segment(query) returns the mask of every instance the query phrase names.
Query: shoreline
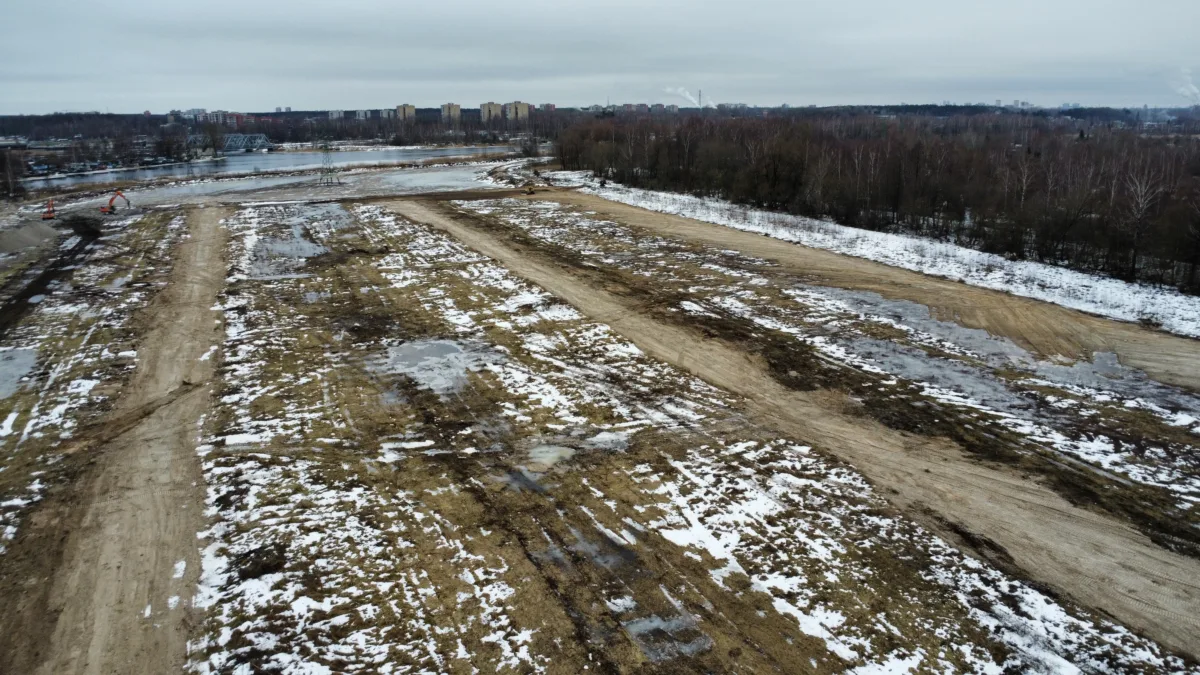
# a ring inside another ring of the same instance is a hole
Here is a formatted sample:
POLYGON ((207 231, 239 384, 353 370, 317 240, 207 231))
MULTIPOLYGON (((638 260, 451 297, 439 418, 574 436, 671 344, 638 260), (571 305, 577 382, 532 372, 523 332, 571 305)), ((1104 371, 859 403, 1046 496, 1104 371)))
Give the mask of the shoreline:
POLYGON ((150 166, 124 167, 83 172, 61 173, 48 176, 27 177, 18 179, 18 182, 22 183, 57 180, 103 174, 156 169, 170 167, 183 166, 194 164, 214 162, 226 159, 224 155, 219 157, 203 158, 195 160, 182 162, 175 162, 150 166))

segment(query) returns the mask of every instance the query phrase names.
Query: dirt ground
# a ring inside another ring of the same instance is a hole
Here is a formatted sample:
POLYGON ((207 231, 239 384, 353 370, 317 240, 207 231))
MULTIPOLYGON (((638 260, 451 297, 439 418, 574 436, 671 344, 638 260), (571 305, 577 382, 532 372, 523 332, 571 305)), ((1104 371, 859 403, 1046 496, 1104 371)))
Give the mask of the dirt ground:
POLYGON ((1184 338, 1130 324, 1104 319, 1054 305, 922 274, 725 227, 633 207, 572 190, 539 191, 535 198, 578 206, 658 234, 688 239, 773 260, 820 285, 875 292, 888 298, 908 300, 929 306, 939 317, 1010 339, 1046 357, 1061 355, 1072 359, 1098 352, 1115 352, 1123 364, 1143 370, 1150 376, 1168 384, 1200 390, 1200 340, 1184 338))
MULTIPOLYGON (((714 385, 751 399, 758 421, 830 451, 858 468, 909 514, 953 539, 961 539, 929 519, 926 509, 1002 546, 1026 575, 1090 606, 1101 610, 1171 646, 1195 654, 1200 652, 1200 561, 1166 552, 1126 525, 1073 506, 1047 488, 1008 471, 981 465, 951 443, 906 436, 860 418, 842 415, 843 403, 821 395, 789 391, 779 386, 761 364, 721 343, 655 320, 619 297, 578 279, 560 265, 529 250, 518 250, 434 203, 405 200, 390 203, 392 209, 416 221, 431 224, 556 295, 595 320, 607 324, 649 354, 691 372, 714 385)), ((717 238, 725 247, 743 243, 741 237, 717 238)), ((766 238, 743 235, 753 243, 770 243, 766 238)), ((588 208, 603 213, 601 206, 588 203, 588 208)))
POLYGON ((182 668, 192 616, 188 610, 200 567, 195 536, 203 524, 203 487, 194 448, 198 421, 208 406, 213 363, 199 358, 220 339, 220 325, 210 308, 223 279, 221 261, 224 238, 220 209, 194 209, 188 217, 189 236, 179 248, 171 281, 151 306, 144 320, 149 328, 139 346, 140 360, 132 381, 100 433, 82 440, 77 452, 96 453, 100 462, 80 487, 74 511, 82 520, 62 532, 68 537, 62 562, 49 581, 48 607, 38 610, 54 620, 25 623, 30 633, 13 640, 27 651, 11 659, 14 664, 42 662, 38 673, 166 673, 182 668), (185 610, 147 622, 148 617, 165 612, 168 605, 182 605, 185 610), (33 633, 44 624, 49 633, 33 633))
MULTIPOLYGON (((355 193, 300 203, 221 206, 217 195, 196 197, 201 207, 166 207, 152 218, 185 224, 187 236, 157 251, 174 265, 157 276, 104 277, 110 302, 127 282, 146 298, 116 340, 99 333, 113 382, 100 377, 82 425, 61 434, 11 433, 49 397, 27 386, 7 401, 14 412, 0 430, 0 449, 46 455, 2 466, 12 485, 58 481, 19 521, 18 537, 0 560, 0 585, 11 609, 0 617, 0 673, 268 672, 319 664, 333 672, 583 672, 843 672, 853 666, 967 669, 969 664, 1082 664, 1135 672, 1149 663, 1194 667, 1200 654, 1200 558, 1180 555, 1115 517, 1071 502, 1037 475, 981 458, 945 437, 884 426, 841 389, 789 387, 762 353, 644 300, 666 277, 611 275, 448 202, 518 197, 517 190, 478 190, 399 198, 355 193), (432 389, 400 357, 413 348, 452 350, 466 366, 454 392, 432 389), (1023 635, 1042 607, 1060 602, 1062 633, 1023 635)), ((1076 358, 1105 350, 1165 383, 1200 391, 1200 342, 697 221, 654 213, 554 188, 530 198, 585 210, 653 235, 742 253, 777 264, 782 277, 922 303, 942 318, 1008 338, 1042 356, 1076 358)), ((590 260, 655 253, 634 240, 590 260)), ((239 198, 303 197, 306 186, 289 186, 239 198)), ((77 360, 60 367, 64 380, 94 377, 77 360)), ((1190 444, 1191 427, 1170 431, 1190 444)))

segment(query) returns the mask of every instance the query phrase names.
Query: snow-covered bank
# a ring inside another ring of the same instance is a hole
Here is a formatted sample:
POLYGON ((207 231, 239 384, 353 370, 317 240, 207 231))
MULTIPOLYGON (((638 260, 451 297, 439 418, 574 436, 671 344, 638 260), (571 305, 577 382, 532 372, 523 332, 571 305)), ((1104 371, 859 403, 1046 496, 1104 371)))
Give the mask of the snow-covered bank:
POLYGON ((923 273, 945 277, 980 287, 999 290, 1119 320, 1135 322, 1145 320, 1160 324, 1163 330, 1190 337, 1200 337, 1200 297, 1184 295, 1173 289, 1125 282, 1029 261, 1010 261, 1000 256, 914 236, 881 233, 839 225, 830 222, 743 207, 721 200, 632 188, 610 183, 604 188, 587 178, 587 172, 558 172, 552 175, 556 183, 570 182, 582 186, 582 191, 629 205, 730 227, 923 273))

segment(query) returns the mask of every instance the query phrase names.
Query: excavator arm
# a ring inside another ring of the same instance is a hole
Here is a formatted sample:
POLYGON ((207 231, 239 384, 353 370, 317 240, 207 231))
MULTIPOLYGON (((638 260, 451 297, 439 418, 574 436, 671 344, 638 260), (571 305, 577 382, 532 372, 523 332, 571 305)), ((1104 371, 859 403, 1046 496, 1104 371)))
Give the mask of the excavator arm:
POLYGON ((107 206, 99 208, 101 212, 107 214, 115 214, 117 211, 115 207, 115 203, 118 198, 124 199, 127 208, 132 207, 130 200, 118 189, 110 199, 107 206))

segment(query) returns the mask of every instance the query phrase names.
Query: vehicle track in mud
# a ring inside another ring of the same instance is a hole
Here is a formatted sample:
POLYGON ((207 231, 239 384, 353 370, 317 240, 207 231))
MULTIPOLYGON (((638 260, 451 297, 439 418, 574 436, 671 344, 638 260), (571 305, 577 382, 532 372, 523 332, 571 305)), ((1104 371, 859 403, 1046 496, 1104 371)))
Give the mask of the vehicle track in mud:
POLYGON ((196 534, 203 524, 203 492, 199 463, 194 451, 198 420, 208 406, 213 360, 199 358, 219 340, 220 326, 210 309, 223 281, 221 260, 224 240, 220 209, 195 209, 188 214, 189 237, 180 244, 169 284, 149 306, 144 317, 148 330, 139 340, 140 359, 132 380, 109 417, 78 435, 69 453, 87 452, 96 462, 81 473, 73 498, 31 523, 64 540, 61 555, 40 594, 44 604, 25 603, 11 642, 20 648, 6 655, 13 672, 64 673, 167 673, 182 668, 189 631, 195 619, 189 608, 200 566, 196 534), (183 611, 166 612, 173 603, 183 611))
MULTIPOLYGON (((460 217, 447 206, 428 201, 398 200, 387 205, 397 213, 442 230, 529 281, 548 290, 593 319, 606 324, 652 356, 687 370, 710 383, 747 398, 758 422, 832 452, 860 470, 908 514, 952 540, 970 545, 954 528, 963 528, 998 545, 1027 577, 1108 614, 1171 647, 1196 655, 1200 648, 1200 562, 1165 551, 1125 524, 1073 506, 1048 488, 1015 472, 978 463, 950 441, 916 437, 887 429, 870 420, 846 415, 835 397, 822 392, 797 392, 781 387, 758 360, 718 340, 709 340, 689 330, 654 319, 635 304, 586 280, 568 266, 528 247, 515 247, 473 219, 460 217)), ((754 249, 741 240, 797 248, 790 244, 730 231, 736 238, 715 240, 724 248, 754 249)), ((1158 335, 1134 327, 1113 323, 1112 334, 1158 335)), ((1068 313, 1087 321, 1102 321, 1050 305, 1049 314, 1068 313)), ((930 285, 943 284, 959 292, 978 290, 932 278, 930 285)), ((586 202, 587 208, 603 214, 608 202, 586 202)), ((1021 303, 1042 304, 985 291, 979 292, 1021 303)), ((744 252, 772 259, 771 249, 744 252)))
POLYGON ((534 199, 581 207, 604 217, 660 235, 694 241, 771 260, 791 272, 810 278, 813 284, 878 293, 886 298, 906 300, 928 306, 936 317, 1010 339, 1044 357, 1090 358, 1096 352, 1115 352, 1123 364, 1141 370, 1161 382, 1200 391, 1200 341, 1103 318, 1048 303, 981 288, 713 224, 637 208, 573 190, 539 190, 534 199))

